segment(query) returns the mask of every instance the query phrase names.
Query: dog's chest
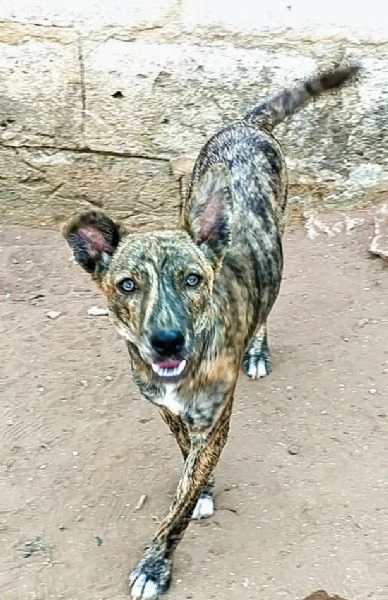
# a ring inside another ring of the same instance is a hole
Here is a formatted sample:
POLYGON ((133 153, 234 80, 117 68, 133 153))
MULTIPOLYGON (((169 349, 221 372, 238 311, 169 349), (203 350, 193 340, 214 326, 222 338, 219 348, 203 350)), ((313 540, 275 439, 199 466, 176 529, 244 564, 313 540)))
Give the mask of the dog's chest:
POLYGON ((157 404, 166 408, 173 414, 177 416, 181 415, 184 409, 185 404, 183 400, 182 400, 177 393, 176 386, 173 384, 166 384, 163 392, 157 400, 157 404))
POLYGON ((173 415, 178 416, 188 425, 203 428, 208 428, 212 423, 224 397, 222 390, 218 394, 215 390, 211 395, 208 390, 206 391, 198 392, 194 399, 190 399, 179 394, 174 384, 166 384, 162 394, 152 400, 156 404, 165 408, 170 411, 173 415))

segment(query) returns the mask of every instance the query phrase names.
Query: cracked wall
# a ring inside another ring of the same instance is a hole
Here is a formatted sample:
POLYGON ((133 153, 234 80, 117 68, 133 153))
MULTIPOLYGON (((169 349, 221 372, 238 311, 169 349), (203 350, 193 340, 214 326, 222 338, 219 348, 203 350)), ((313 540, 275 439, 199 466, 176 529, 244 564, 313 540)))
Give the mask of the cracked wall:
POLYGON ((360 58, 365 72, 359 85, 314 103, 277 129, 277 136, 283 144, 289 165, 291 217, 302 218, 313 209, 364 205, 384 199, 388 191, 388 61, 388 30, 381 5, 374 1, 342 12, 331 2, 309 3, 305 0, 275 0, 264 15, 251 0, 226 5, 219 0, 160 0, 116 2, 101 9, 101 4, 92 0, 77 2, 14 0, 1 0, 0 15, 0 198, 1 222, 53 227, 77 210, 92 206, 104 207, 114 216, 125 219, 132 228, 163 227, 176 223, 192 161, 202 144, 220 127, 243 114, 263 97, 314 71, 317 66, 344 54, 360 58))

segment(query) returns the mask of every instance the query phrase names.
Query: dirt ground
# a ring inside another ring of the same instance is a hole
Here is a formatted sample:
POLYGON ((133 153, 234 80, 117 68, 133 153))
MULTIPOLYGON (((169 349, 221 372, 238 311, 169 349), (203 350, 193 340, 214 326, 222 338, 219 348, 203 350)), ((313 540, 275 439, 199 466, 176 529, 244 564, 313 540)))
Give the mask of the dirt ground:
MULTIPOLYGON (((347 235, 308 237, 303 228, 287 232, 285 244, 286 272, 280 297, 269 324, 275 367, 270 378, 256 383, 240 378, 229 441, 217 470, 216 513, 210 520, 191 524, 177 552, 173 585, 167 597, 172 600, 299 600, 320 587, 351 600, 388 600, 388 273, 382 260, 370 258, 367 250, 372 234, 371 220, 347 235)), ((88 307, 104 304, 88 278, 69 259, 68 248, 57 233, 4 226, 0 231, 1 261, 0 532, 0 600, 124 600, 128 597, 127 577, 172 497, 181 467, 179 451, 155 410, 137 394, 131 383, 126 349, 105 316, 88 316, 88 307), (142 494, 148 497, 139 511, 136 506, 142 494), (47 311, 60 311, 58 318, 48 318, 47 311)))

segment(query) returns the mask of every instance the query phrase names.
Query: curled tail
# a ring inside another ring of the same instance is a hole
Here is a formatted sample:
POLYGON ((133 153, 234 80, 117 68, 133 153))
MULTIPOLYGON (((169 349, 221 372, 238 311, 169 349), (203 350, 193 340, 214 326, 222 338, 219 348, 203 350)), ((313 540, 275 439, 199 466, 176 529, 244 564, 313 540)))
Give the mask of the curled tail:
POLYGON ((307 79, 294 87, 283 91, 264 102, 250 112, 245 116, 245 120, 271 131, 282 121, 293 114, 305 105, 312 99, 327 91, 342 87, 344 84, 353 80, 360 71, 360 66, 357 64, 343 64, 334 67, 314 77, 307 79))

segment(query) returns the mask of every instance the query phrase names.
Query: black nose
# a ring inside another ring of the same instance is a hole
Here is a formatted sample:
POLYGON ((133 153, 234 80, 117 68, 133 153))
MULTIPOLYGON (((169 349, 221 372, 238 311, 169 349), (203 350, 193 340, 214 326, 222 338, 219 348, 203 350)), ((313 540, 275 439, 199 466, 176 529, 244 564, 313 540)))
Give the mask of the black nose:
POLYGON ((160 330, 155 333, 151 339, 151 344, 153 348, 159 355, 164 356, 170 356, 178 354, 182 348, 184 344, 184 338, 183 334, 179 331, 175 330, 160 330))

